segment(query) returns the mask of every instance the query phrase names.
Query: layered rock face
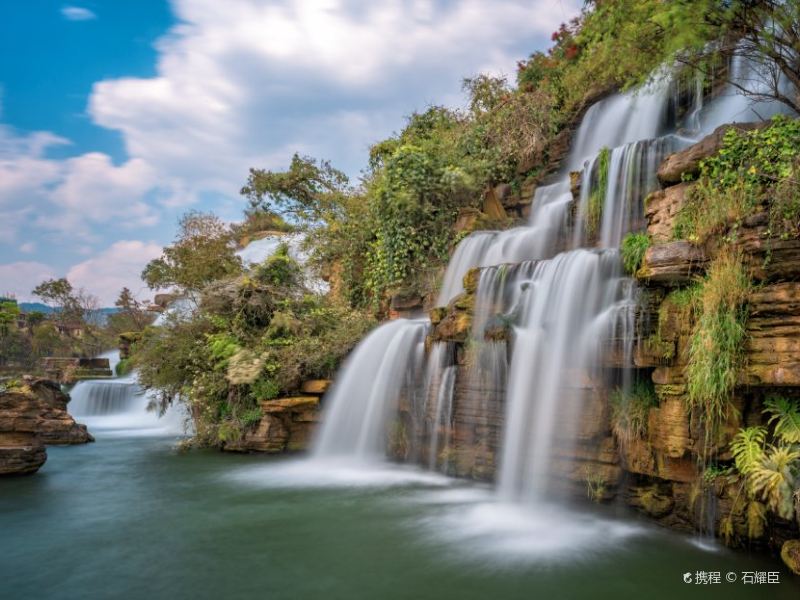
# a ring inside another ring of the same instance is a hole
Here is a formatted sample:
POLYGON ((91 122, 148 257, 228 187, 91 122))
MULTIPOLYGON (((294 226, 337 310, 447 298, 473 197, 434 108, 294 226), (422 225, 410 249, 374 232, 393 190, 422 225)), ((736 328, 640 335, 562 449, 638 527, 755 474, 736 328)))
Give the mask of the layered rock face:
POLYGON ((94 441, 85 426, 77 423, 68 413, 66 409, 70 397, 63 393, 57 384, 48 380, 32 380, 0 392, 0 475, 33 473, 40 468, 46 459, 45 445, 58 445, 79 444, 94 441))
POLYGON ((302 451, 308 448, 319 420, 321 398, 331 383, 327 380, 311 380, 303 383, 301 390, 305 395, 301 396, 280 398, 273 400, 266 400, 259 403, 263 415, 259 422, 240 439, 225 443, 223 450, 235 452, 254 452, 277 453, 302 451))
MULTIPOLYGON (((736 506, 739 488, 722 478, 706 484, 700 458, 730 461, 729 443, 740 427, 765 423, 764 399, 776 393, 789 397, 800 397, 800 246, 800 238, 769 237, 766 214, 755 215, 722 236, 733 239, 756 284, 750 294, 745 355, 727 422, 722 423, 716 439, 710 440, 688 408, 685 376, 693 325, 684 307, 668 300, 670 293, 701 278, 721 247, 718 239, 700 246, 674 238, 673 226, 692 184, 683 182, 685 173, 697 175, 699 161, 719 151, 726 128, 722 127, 694 146, 666 157, 657 174, 663 187, 646 198, 645 218, 651 244, 638 275, 640 295, 633 352, 629 357, 612 341, 604 354, 605 378, 575 372, 570 389, 563 389, 561 403, 577 406, 578 423, 562 424, 573 431, 569 444, 554 443, 552 473, 565 488, 585 497, 588 487, 596 499, 618 498, 665 526, 686 531, 702 531, 719 535, 722 517, 730 514, 735 538, 747 540, 746 518, 736 506), (646 411, 644 435, 625 440, 612 433, 612 409, 608 397, 626 372, 628 377, 651 379, 655 389, 655 406, 646 411)), ((452 344, 458 361, 452 412, 452 430, 443 447, 441 434, 437 434, 440 455, 447 458, 447 471, 456 475, 488 480, 496 478, 505 410, 505 390, 499 385, 486 385, 479 366, 464 359, 474 342, 470 337, 475 315, 476 272, 469 273, 464 282, 465 293, 445 307, 432 310, 431 342, 452 344)), ((797 523, 770 518, 768 535, 750 544, 771 546, 776 552, 784 541, 798 536, 797 523)), ((488 327, 483 343, 499 343, 510 353, 513 349, 513 337, 488 327)), ((420 436, 419 444, 431 445, 432 432, 420 436)), ((581 182, 574 180, 572 188, 577 200, 581 182)))

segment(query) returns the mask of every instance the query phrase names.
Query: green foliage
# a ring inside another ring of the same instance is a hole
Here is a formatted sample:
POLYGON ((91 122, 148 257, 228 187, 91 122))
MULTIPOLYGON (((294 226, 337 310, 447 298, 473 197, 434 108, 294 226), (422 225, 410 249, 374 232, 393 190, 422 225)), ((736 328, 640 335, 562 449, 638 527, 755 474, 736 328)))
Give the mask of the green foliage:
POLYGON ((629 88, 644 83, 661 64, 670 63, 676 57, 703 48, 709 40, 718 38, 722 32, 724 23, 719 17, 724 10, 716 0, 678 0, 674 2, 653 2, 649 0, 618 0, 611 2, 587 2, 582 15, 559 28, 553 35, 554 46, 546 53, 537 52, 527 61, 519 63, 518 82, 525 89, 541 89, 551 95, 562 115, 568 116, 584 101, 585 97, 613 87, 629 88))
POLYGON ((20 312, 18 304, 14 301, 2 301, 0 304, 0 340, 8 335, 11 328, 19 316, 20 312))
POLYGON ((761 461, 753 468, 748 477, 753 495, 766 501, 768 508, 782 518, 791 519, 794 514, 794 494, 800 458, 800 451, 787 445, 768 446, 761 461))
POLYGON ((197 292, 210 283, 237 273, 241 272, 241 261, 236 254, 230 229, 216 216, 195 211, 189 211, 179 220, 179 232, 173 244, 165 247, 162 256, 149 262, 141 274, 142 278, 151 289, 167 288, 174 286, 185 292, 197 292))
POLYGON ((128 375, 133 369, 132 361, 128 358, 124 359, 121 359, 115 368, 115 372, 116 376, 121 377, 128 375))
POLYGON ((645 254, 651 243, 650 237, 645 233, 629 233, 624 237, 621 247, 621 254, 624 268, 629 274, 634 275, 642 265, 645 254))
POLYGON ((784 178, 775 186, 769 212, 769 229, 771 234, 783 239, 800 236, 800 160, 796 160, 794 164, 790 175, 784 178))
POLYGON ((742 360, 747 315, 746 302, 750 287, 750 281, 743 268, 739 256, 727 251, 717 257, 710 266, 701 291, 701 309, 690 341, 689 358, 686 372, 689 408, 698 410, 708 440, 715 434, 718 425, 726 416, 730 408, 730 401, 742 360))
POLYGON ((622 444, 626 444, 636 440, 644 439, 647 433, 648 419, 650 409, 658 405, 657 399, 652 381, 644 379, 637 379, 632 385, 630 390, 625 390, 618 388, 611 392, 609 399, 611 410, 611 417, 612 429, 617 440, 622 444))
POLYGON ((766 428, 758 426, 753 426, 745 429, 741 429, 735 436, 731 444, 731 451, 733 455, 737 471, 743 475, 747 475, 755 469, 764 457, 764 446, 766 438, 766 428))
POLYGON ((593 175, 596 180, 592 182, 591 189, 588 199, 588 204, 586 208, 586 227, 587 231, 590 235, 594 235, 598 233, 602 221, 603 209, 608 185, 610 151, 606 146, 600 150, 597 158, 596 165, 593 175))
POLYGON ((722 233, 732 224, 736 225, 775 198, 779 199, 770 210, 771 224, 776 233, 786 236, 796 234, 791 228, 800 218, 800 204, 795 178, 795 164, 800 156, 800 120, 776 115, 769 127, 742 132, 731 127, 725 134, 722 146, 718 154, 701 161, 698 181, 691 189, 686 201, 677 215, 673 232, 675 238, 701 243, 713 235, 722 233))
POLYGON ((768 421, 768 425, 774 423, 774 433, 781 441, 787 444, 800 443, 800 405, 797 401, 793 401, 783 397, 773 396, 766 400, 765 404, 764 413, 771 415, 768 421))
POLYGON ((241 192, 250 202, 250 214, 265 213, 269 215, 287 214, 300 221, 318 222, 327 220, 341 209, 339 198, 347 192, 348 180, 345 174, 332 167, 329 161, 318 161, 310 157, 303 157, 294 153, 288 171, 267 171, 260 169, 251 169, 248 180, 241 192))
POLYGON ((297 262, 289 256, 289 246, 284 243, 279 245, 275 252, 262 263, 255 268, 254 274, 254 278, 260 282, 268 285, 277 286, 292 287, 298 285, 302 276, 301 269, 297 262))

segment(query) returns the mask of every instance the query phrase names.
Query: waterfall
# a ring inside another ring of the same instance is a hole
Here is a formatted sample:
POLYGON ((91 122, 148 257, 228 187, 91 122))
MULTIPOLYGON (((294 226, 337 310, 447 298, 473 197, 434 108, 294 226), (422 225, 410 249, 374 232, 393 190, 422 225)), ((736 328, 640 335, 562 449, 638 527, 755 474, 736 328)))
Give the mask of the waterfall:
POLYGON ((390 434, 392 416, 404 387, 412 387, 422 368, 424 349, 424 337, 428 328, 428 320, 397 319, 380 326, 370 333, 356 348, 341 369, 336 382, 324 399, 326 409, 324 421, 313 446, 313 455, 317 457, 334 457, 364 461, 379 460, 385 456, 390 434))
MULTIPOLYGON (((91 431, 106 430, 136 431, 162 434, 176 435, 184 433, 186 420, 185 409, 176 405, 172 406, 162 415, 152 408, 152 397, 138 383, 137 376, 134 372, 126 376, 110 379, 79 381, 70 392, 70 401, 68 407, 70 414, 86 424, 91 431)), ((119 352, 115 351, 101 355, 109 359, 110 364, 115 365, 119 362, 119 352)))
MULTIPOLYGON (((413 439, 424 439, 428 445, 406 455, 432 469, 447 470, 448 451, 468 447, 477 431, 478 413, 490 414, 489 396, 503 398, 504 426, 498 452, 497 495, 505 501, 536 503, 553 498, 563 459, 578 441, 582 413, 612 384, 627 387, 632 377, 637 287, 622 271, 619 247, 626 233, 645 229, 643 199, 658 187, 657 170, 666 155, 687 146, 725 122, 758 119, 781 109, 773 103, 761 103, 755 109, 728 84, 720 95, 707 98, 703 78, 695 77, 687 86, 660 71, 640 90, 608 96, 589 108, 578 127, 562 170, 536 188, 528 224, 506 231, 474 231, 459 243, 447 267, 437 304, 444 307, 465 291, 461 280, 471 268, 481 267, 468 341, 454 353, 447 343, 433 343, 425 362, 423 339, 429 327, 428 320, 393 321, 378 328, 360 344, 346 363, 331 394, 315 448, 315 455, 344 455, 356 458, 378 458, 385 455, 390 424, 404 397, 412 415, 413 439), (456 431, 459 413, 457 388, 470 390, 470 428, 456 431), (581 172, 579 199, 572 198, 570 171, 581 172), (590 200, 594 217, 591 228, 587 227, 590 200), (608 170, 600 176, 600 163, 608 170)), ((746 81, 753 66, 738 58, 729 68, 740 83, 746 81)))

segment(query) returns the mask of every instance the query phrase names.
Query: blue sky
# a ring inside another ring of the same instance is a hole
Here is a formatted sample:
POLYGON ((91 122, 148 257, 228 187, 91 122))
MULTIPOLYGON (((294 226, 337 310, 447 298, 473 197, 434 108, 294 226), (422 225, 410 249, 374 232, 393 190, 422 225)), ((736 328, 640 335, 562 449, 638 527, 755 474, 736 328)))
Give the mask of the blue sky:
POLYGON ((66 276, 110 304, 123 284, 147 296, 137 274, 173 237, 178 216, 190 208, 212 210, 227 220, 238 220, 245 202, 237 195, 250 167, 283 168, 295 151, 327 159, 355 177, 365 162, 369 144, 401 128, 404 116, 433 103, 461 106, 460 79, 484 71, 513 75, 515 61, 549 44, 550 33, 579 9, 577 0, 311 0, 281 1, 259 0, 98 0, 68 3, 49 0, 7 0, 0 5, 0 292, 27 299, 33 286, 46 277, 66 276))

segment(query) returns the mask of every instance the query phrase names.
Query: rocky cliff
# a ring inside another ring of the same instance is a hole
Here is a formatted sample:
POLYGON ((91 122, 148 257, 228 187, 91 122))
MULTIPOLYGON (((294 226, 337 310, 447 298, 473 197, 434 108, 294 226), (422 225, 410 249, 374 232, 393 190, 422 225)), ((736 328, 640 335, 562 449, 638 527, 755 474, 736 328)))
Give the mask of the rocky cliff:
POLYGON ((94 441, 84 425, 78 424, 67 412, 68 395, 62 392, 57 384, 48 380, 26 380, 21 383, 0 388, 0 475, 23 474, 36 472, 47 459, 45 445, 60 445, 79 444, 94 441))

